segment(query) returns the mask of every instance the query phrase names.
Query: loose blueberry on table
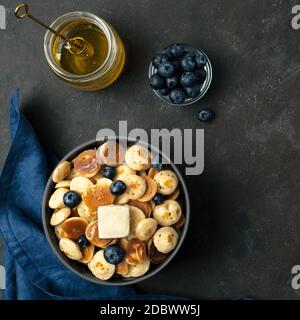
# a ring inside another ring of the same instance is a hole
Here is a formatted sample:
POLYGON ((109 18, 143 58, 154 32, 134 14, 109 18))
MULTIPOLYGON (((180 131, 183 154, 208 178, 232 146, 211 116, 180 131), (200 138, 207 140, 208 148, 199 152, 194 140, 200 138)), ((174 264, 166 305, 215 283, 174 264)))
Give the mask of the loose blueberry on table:
POLYGON ((207 122, 208 122, 212 121, 214 117, 214 113, 210 110, 203 109, 205 110, 200 110, 198 117, 200 121, 207 122))
POLYGON ((205 67, 207 64, 206 56, 197 50, 183 44, 174 43, 155 56, 152 61, 152 65, 155 67, 154 74, 151 75, 149 80, 150 86, 153 90, 157 90, 159 94, 169 101, 174 104, 179 105, 197 98, 201 93, 201 89, 207 77, 205 67))

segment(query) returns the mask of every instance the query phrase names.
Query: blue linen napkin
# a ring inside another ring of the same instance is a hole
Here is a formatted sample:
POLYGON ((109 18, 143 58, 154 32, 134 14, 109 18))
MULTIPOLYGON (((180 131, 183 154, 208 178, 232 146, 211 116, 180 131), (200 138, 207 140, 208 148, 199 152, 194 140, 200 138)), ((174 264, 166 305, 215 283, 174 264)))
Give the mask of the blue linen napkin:
POLYGON ((41 211, 42 197, 47 180, 58 160, 41 146, 31 126, 19 110, 19 90, 15 90, 11 100, 10 120, 12 144, 5 163, 0 179, 0 229, 5 243, 4 258, 6 273, 6 288, 4 292, 4 299, 175 299, 164 295, 137 295, 135 289, 131 286, 105 286, 92 283, 82 279, 67 269, 56 257, 52 251, 43 233, 41 211))

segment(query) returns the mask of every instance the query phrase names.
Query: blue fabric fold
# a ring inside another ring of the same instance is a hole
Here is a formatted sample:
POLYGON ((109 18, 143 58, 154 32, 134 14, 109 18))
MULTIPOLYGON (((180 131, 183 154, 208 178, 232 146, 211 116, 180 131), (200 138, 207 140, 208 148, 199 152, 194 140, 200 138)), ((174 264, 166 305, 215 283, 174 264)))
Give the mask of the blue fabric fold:
POLYGON ((10 110, 10 121, 12 142, 0 179, 0 229, 5 243, 4 254, 4 259, 6 271, 6 288, 4 292, 4 299, 169 299, 173 297, 161 295, 137 295, 135 289, 131 286, 118 286, 112 287, 95 284, 80 278, 65 267, 57 258, 52 251, 43 233, 41 211, 42 197, 47 180, 57 161, 53 155, 42 147, 30 124, 20 112, 19 107, 19 90, 16 90, 12 96, 10 110))

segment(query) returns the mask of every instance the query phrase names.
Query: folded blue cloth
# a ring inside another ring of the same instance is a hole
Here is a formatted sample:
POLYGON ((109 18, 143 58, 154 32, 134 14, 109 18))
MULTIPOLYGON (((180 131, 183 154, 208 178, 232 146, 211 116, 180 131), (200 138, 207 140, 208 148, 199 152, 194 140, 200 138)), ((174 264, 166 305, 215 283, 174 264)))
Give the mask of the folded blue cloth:
POLYGON ((50 248, 43 232, 41 217, 41 206, 44 189, 48 178, 58 160, 41 146, 30 124, 19 111, 19 90, 12 95, 10 111, 10 120, 12 144, 0 178, 0 229, 5 243, 4 258, 6 273, 6 289, 4 293, 4 299, 171 299, 175 299, 168 296, 136 295, 135 289, 130 286, 117 286, 113 287, 94 284, 82 279, 67 269, 56 257, 50 248))

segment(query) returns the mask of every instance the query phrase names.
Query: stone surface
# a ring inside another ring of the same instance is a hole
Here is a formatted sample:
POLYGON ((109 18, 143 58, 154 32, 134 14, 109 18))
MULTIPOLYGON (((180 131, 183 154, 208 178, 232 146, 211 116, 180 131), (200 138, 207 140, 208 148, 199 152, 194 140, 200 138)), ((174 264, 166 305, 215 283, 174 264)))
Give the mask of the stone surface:
POLYGON ((118 120, 128 120, 129 129, 140 127, 149 130, 153 128, 205 128, 205 170, 202 175, 186 178, 192 197, 192 222, 185 245, 174 261, 158 275, 140 285, 143 290, 150 293, 166 293, 202 298, 228 298, 244 295, 267 299, 299 299, 299 292, 293 290, 290 283, 292 266, 300 263, 300 222, 299 213, 300 171, 299 108, 300 89, 299 40, 300 32, 291 28, 291 9, 295 1, 188 0, 184 1, 135 0, 121 1, 112 0, 60 1, 56 0, 45 2, 30 0, 32 13, 48 23, 65 12, 79 10, 90 11, 110 21, 117 28, 127 47, 128 63, 126 71, 118 83, 103 92, 86 93, 70 88, 55 77, 48 68, 43 53, 43 40, 44 30, 29 20, 18 21, 12 16, 16 1, 2 0, 7 9, 7 31, 0 30, 1 43, 0 92, 1 163, 3 163, 9 144, 8 113, 9 96, 16 87, 20 87, 22 108, 43 141, 60 157, 80 143, 95 137, 97 130, 106 127, 117 129, 118 120), (150 60, 156 51, 174 41, 185 42, 204 49, 212 60, 214 73, 212 87, 204 98, 195 105, 184 108, 173 108, 161 102, 150 90, 147 83, 147 71, 150 60), (212 124, 202 124, 197 119, 197 113, 202 108, 212 108, 218 117, 212 124))

